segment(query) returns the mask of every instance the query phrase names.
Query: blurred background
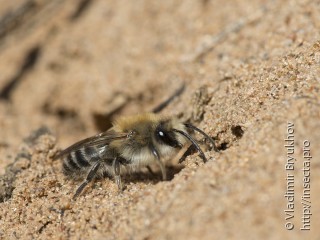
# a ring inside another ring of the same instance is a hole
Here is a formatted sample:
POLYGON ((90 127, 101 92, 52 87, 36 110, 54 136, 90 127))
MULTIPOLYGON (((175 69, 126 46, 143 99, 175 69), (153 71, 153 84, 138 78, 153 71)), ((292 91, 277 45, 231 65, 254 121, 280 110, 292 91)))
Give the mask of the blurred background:
MULTIPOLYGON (((249 46, 236 39, 232 40, 232 35, 238 32, 243 27, 241 21, 247 21, 246 16, 255 10, 253 20, 260 20, 266 10, 268 1, 258 1, 250 3, 235 1, 227 5, 217 1, 179 1, 157 2, 139 1, 135 3, 124 1, 73 0, 69 1, 28 0, 1 1, 0 14, 0 76, 1 146, 2 156, 14 155, 11 150, 16 151, 19 142, 33 130, 45 125, 59 137, 60 145, 65 146, 80 138, 109 128, 114 115, 131 114, 149 110, 168 96, 185 81, 191 90, 208 83, 212 86, 228 72, 231 66, 230 59, 237 65, 241 54, 251 52, 247 58, 255 56, 260 45, 266 43, 254 42, 249 46), (201 51, 211 53, 212 38, 218 35, 218 43, 222 43, 230 33, 231 41, 236 41, 234 45, 215 50, 213 58, 206 70, 202 66, 204 62, 196 58, 201 51), (196 65, 193 64, 192 58, 196 59, 196 65), (224 30, 228 25, 230 29, 224 30)), ((2 161, 2 167, 10 160, 5 157, 2 161)), ((181 108, 173 112, 181 112, 181 108)))

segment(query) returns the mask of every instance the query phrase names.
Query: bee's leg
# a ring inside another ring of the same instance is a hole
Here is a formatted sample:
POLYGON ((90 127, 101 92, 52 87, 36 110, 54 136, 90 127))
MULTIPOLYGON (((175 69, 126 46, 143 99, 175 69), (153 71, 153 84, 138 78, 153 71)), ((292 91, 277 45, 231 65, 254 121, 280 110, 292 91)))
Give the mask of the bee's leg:
POLYGON ((99 161, 95 163, 91 168, 85 180, 78 188, 75 193, 73 197, 73 199, 76 199, 80 194, 87 184, 91 182, 95 176, 100 166, 100 162, 99 161))
POLYGON ((154 146, 149 147, 151 148, 152 153, 155 157, 157 161, 157 162, 160 167, 162 173, 162 177, 164 181, 167 179, 166 170, 164 163, 161 160, 159 154, 154 146))
POLYGON ((146 167, 148 170, 150 174, 154 176, 155 174, 152 169, 148 164, 146 167))
POLYGON ((160 158, 157 158, 157 161, 160 167, 162 174, 163 181, 165 181, 167 178, 165 166, 163 162, 162 162, 160 158))
POLYGON ((113 166, 115 181, 118 187, 119 191, 122 191, 123 190, 122 181, 121 183, 120 167, 120 162, 118 158, 114 158, 112 166, 113 166))
POLYGON ((200 147, 196 140, 190 135, 186 132, 176 129, 174 129, 172 130, 182 135, 186 138, 192 143, 199 153, 200 157, 202 158, 204 162, 207 162, 207 159, 203 151, 200 147))
POLYGON ((190 145, 179 160, 179 163, 181 163, 190 155, 196 151, 196 147, 195 149, 194 145, 190 145))

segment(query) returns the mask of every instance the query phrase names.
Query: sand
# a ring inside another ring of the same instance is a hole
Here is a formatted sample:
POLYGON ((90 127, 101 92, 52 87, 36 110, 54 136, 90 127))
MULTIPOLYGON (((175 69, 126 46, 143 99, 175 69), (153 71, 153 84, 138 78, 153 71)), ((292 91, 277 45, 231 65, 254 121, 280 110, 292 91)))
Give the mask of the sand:
POLYGON ((319 239, 320 194, 318 190, 320 186, 320 96, 320 5, 318 1, 209 1, 91 1, 14 0, 1 2, 0 11, 0 233, 0 239, 319 239), (186 90, 163 110, 163 114, 176 116, 197 126, 216 139, 217 151, 205 151, 208 162, 204 163, 197 153, 191 155, 180 165, 175 158, 167 161, 170 179, 162 182, 160 171, 155 164, 153 175, 144 170, 124 177, 125 190, 120 194, 112 178, 102 178, 89 185, 75 202, 72 197, 80 181, 70 180, 63 175, 60 160, 52 159, 56 153, 77 141, 108 129, 117 117, 149 111, 166 99, 184 83, 186 90))

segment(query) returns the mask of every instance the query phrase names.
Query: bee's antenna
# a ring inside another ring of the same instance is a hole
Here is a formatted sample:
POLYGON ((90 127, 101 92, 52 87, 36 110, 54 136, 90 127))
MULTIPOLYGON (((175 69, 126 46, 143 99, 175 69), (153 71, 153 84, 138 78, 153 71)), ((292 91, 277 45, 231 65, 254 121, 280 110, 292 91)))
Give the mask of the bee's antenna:
POLYGON ((192 138, 189 134, 183 131, 176 129, 174 129, 172 130, 182 135, 188 139, 197 150, 200 154, 200 155, 204 162, 207 162, 207 158, 206 158, 204 153, 197 142, 196 141, 196 140, 192 138))
POLYGON ((173 95, 169 97, 166 101, 163 102, 152 110, 153 113, 158 113, 164 109, 166 107, 167 107, 170 102, 171 102, 177 97, 182 94, 185 89, 185 83, 183 83, 181 87, 175 91, 173 95))
POLYGON ((198 132, 203 135, 206 139, 210 141, 212 145, 214 150, 217 151, 219 150, 217 149, 214 141, 212 137, 211 137, 203 131, 200 129, 188 123, 183 124, 188 128, 192 129, 198 132))

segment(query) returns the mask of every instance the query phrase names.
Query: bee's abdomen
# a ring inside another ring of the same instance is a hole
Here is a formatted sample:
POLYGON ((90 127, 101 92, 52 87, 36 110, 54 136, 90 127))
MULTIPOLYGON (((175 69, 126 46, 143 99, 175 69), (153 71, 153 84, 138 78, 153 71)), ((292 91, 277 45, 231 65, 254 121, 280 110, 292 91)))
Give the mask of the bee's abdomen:
POLYGON ((85 170, 92 165, 93 161, 98 159, 97 158, 99 157, 99 153, 95 148, 91 147, 87 147, 72 152, 67 155, 64 159, 63 164, 63 172, 67 175, 71 173, 77 172, 80 171, 85 170))

